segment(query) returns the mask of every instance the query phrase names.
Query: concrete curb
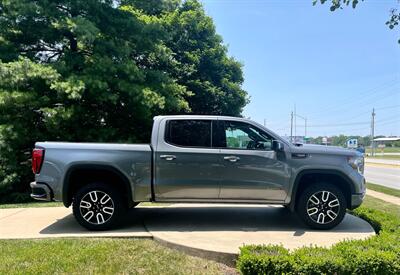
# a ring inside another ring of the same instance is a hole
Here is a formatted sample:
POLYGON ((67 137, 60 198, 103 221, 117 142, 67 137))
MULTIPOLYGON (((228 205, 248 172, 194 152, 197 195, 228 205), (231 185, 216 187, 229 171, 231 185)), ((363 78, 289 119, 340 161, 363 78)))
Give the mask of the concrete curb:
POLYGON ((235 267, 237 258, 238 258, 238 254, 234 253, 219 252, 192 247, 179 244, 168 241, 153 235, 153 240, 157 242, 166 247, 180 251, 192 256, 199 257, 218 262, 226 265, 230 267, 235 267))

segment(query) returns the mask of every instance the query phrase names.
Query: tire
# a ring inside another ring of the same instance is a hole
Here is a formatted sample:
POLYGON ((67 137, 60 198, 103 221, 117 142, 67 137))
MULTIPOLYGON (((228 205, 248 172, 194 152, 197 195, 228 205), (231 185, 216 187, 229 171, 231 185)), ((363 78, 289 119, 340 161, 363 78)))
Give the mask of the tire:
POLYGON ((88 230, 95 231, 107 230, 115 227, 119 222, 125 210, 120 192, 114 188, 104 183, 92 183, 82 187, 74 196, 73 205, 73 213, 77 222, 88 230))
POLYGON ((298 202, 296 206, 296 211, 298 215, 305 224, 314 229, 321 229, 326 230, 331 229, 338 225, 343 220, 347 207, 346 200, 342 191, 334 185, 327 183, 316 183, 308 186, 301 194, 298 199, 298 202))

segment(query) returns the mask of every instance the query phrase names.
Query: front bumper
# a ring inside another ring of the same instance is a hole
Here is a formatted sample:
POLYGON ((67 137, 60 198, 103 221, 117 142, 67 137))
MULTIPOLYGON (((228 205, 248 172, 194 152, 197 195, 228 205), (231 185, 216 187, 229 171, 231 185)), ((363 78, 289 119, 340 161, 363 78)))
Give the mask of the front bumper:
POLYGON ((358 177, 353 177, 353 181, 355 185, 355 189, 351 195, 351 198, 350 205, 348 205, 348 208, 352 210, 360 206, 362 203, 365 197, 366 191, 366 181, 363 175, 362 175, 358 173, 355 175, 358 177))
POLYGON ((361 205, 363 201, 365 196, 365 191, 364 193, 358 194, 352 194, 351 199, 351 204, 350 208, 351 210, 356 208, 360 206, 361 205))
POLYGON ((31 182, 30 185, 32 192, 30 196, 34 199, 44 201, 52 201, 54 196, 53 193, 53 192, 50 187, 46 184, 45 183, 31 182))

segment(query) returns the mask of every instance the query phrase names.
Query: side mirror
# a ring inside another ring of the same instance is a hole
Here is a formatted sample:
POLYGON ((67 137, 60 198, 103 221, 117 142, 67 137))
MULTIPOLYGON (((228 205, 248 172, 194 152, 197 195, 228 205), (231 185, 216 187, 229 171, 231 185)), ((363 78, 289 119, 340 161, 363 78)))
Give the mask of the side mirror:
POLYGON ((284 151, 284 147, 283 143, 277 140, 274 140, 273 143, 273 148, 276 152, 280 152, 284 151))

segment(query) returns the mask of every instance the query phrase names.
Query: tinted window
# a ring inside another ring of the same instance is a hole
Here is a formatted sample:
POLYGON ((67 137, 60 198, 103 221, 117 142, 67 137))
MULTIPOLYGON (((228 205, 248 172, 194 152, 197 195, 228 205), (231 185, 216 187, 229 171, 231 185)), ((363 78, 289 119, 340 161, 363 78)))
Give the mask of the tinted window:
POLYGON ((169 120, 167 124, 165 139, 168 143, 180 146, 191 147, 211 147, 211 120, 169 120))
POLYGON ((224 132, 226 144, 225 148, 237 149, 260 150, 272 150, 272 138, 264 132, 253 126, 246 123, 238 122, 225 121, 224 126, 224 132))

